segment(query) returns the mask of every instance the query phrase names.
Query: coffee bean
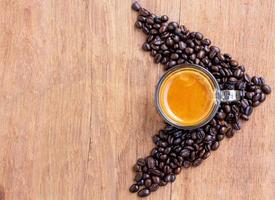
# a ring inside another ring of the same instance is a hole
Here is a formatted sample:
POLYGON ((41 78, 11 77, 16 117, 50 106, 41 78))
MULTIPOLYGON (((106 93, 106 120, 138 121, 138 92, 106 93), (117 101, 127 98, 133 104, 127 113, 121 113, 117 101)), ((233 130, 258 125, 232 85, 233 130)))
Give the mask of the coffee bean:
POLYGON ((264 93, 266 94, 270 94, 271 93, 271 89, 270 86, 267 85, 263 85, 261 88, 264 93))
POLYGON ((143 25, 141 21, 136 21, 135 26, 139 29, 141 29, 143 25))
POLYGON ((161 54, 156 54, 155 57, 154 61, 156 62, 154 63, 160 63, 162 59, 163 58, 161 54))
POLYGON ((242 114, 241 116, 241 120, 242 119, 246 121, 250 120, 249 119, 249 116, 248 116, 244 114, 242 114))
POLYGON ((254 107, 258 107, 256 106, 260 105, 260 101, 256 101, 252 103, 253 108, 254 107))
POLYGON ((255 94, 252 99, 253 102, 258 101, 261 97, 261 95, 259 94, 255 94))
POLYGON ((223 112, 219 112, 216 114, 216 118, 219 120, 223 120, 226 116, 227 115, 223 112))
POLYGON ((144 51, 150 51, 151 47, 149 43, 144 43, 142 47, 144 51))
POLYGON ((153 176, 152 179, 153 182, 157 184, 160 182, 160 178, 157 176, 153 176))
POLYGON ((203 34, 198 32, 197 32, 195 36, 197 38, 195 39, 202 40, 203 38, 203 34))
POLYGON ((137 172, 141 171, 141 166, 140 166, 137 164, 135 164, 133 168, 133 170, 137 172))
POLYGON ((191 164, 189 161, 184 161, 183 164, 184 169, 185 168, 189 168, 191 164))
POLYGON ((158 190, 159 186, 158 184, 152 184, 149 188, 150 192, 154 192, 158 190))
POLYGON ((244 79, 246 82, 250 82, 251 79, 249 75, 247 74, 244 75, 244 79))
POLYGON ((246 94, 245 94, 248 99, 252 99, 254 95, 254 92, 246 92, 246 94))
POLYGON ((132 8, 133 10, 138 12, 141 8, 140 4, 136 1, 132 4, 132 8))
POLYGON ((260 94, 261 96, 259 100, 261 102, 265 101, 266 97, 267 96, 263 93, 260 94))
POLYGON ((172 46, 174 44, 174 40, 173 42, 172 38, 169 37, 166 41, 166 45, 168 46, 172 46))
POLYGON ((133 193, 137 192, 139 190, 139 186, 137 184, 133 184, 129 189, 130 192, 133 193))
POLYGON ((179 168, 178 166, 176 169, 175 168, 173 172, 176 174, 180 174, 181 170, 180 166, 179 168))
POLYGON ((202 160, 203 158, 204 160, 208 158, 211 154, 211 153, 212 152, 209 151, 205 152, 206 153, 202 156, 202 160))
POLYGON ((170 182, 174 182, 176 179, 176 177, 173 173, 171 176, 170 182))
POLYGON ((209 46, 211 43, 212 42, 208 39, 206 38, 202 40, 202 44, 205 45, 209 46))
POLYGON ((224 108, 225 113, 229 113, 231 110, 230 106, 229 105, 225 105, 224 108))
POLYGON ((226 137, 230 138, 234 136, 235 133, 233 129, 231 128, 229 128, 226 133, 226 135, 225 133, 226 137))
POLYGON ((222 134, 218 134, 216 137, 217 140, 220 141, 224 139, 224 135, 222 134))
POLYGON ((198 166, 202 163, 202 159, 201 158, 197 158, 193 163, 193 166, 196 167, 198 166))
POLYGON ((185 50, 185 53, 190 55, 191 54, 193 53, 193 49, 189 47, 188 46, 185 50))
POLYGON ((247 99, 243 99, 242 101, 241 99, 241 106, 244 108, 246 108, 249 104, 247 99))
POLYGON ((151 13, 147 10, 143 8, 139 10, 139 14, 145 17, 149 16, 150 14, 151 13))
POLYGON ((144 184, 146 188, 147 186, 147 188, 150 187, 152 184, 152 180, 150 179, 146 179, 144 184))
POLYGON ((143 158, 139 158, 137 161, 137 165, 141 166, 145 166, 146 162, 145 161, 143 158))
POLYGON ((169 61, 171 62, 167 62, 169 63, 167 64, 169 68, 170 68, 176 65, 177 64, 176 61, 169 61))
POLYGON ((161 16, 162 23, 163 22, 167 22, 169 19, 169 17, 165 15, 161 16))
POLYGON ((230 64, 232 67, 237 67, 238 66, 238 62, 234 60, 232 60, 231 59, 230 64))
POLYGON ((171 182, 171 175, 167 175, 166 177, 165 175, 164 181, 167 182, 171 182))
POLYGON ((167 185, 167 182, 163 180, 159 183, 159 186, 163 186, 167 185))
POLYGON ((155 166, 155 161, 152 157, 148 157, 147 160, 147 165, 149 169, 156 167, 155 166))
POLYGON ((149 195, 150 195, 150 190, 146 188, 143 189, 138 192, 138 196, 141 197, 145 197, 149 195))
POLYGON ((205 56, 205 51, 203 50, 201 50, 197 53, 197 57, 200 59, 204 58, 205 56))
POLYGON ((160 171, 156 169, 149 169, 149 172, 153 175, 160 177, 161 175, 161 171, 160 171))
POLYGON ((179 55, 175 53, 171 54, 171 57, 169 57, 173 60, 177 60, 179 57, 179 55))
POLYGON ((185 43, 182 41, 180 41, 179 44, 179 49, 183 50, 187 47, 186 43, 185 43))
POLYGON ((253 108, 251 106, 247 106, 245 109, 244 114, 248 116, 250 116, 252 114, 253 110, 253 108))
POLYGON ((217 150, 219 146, 219 142, 217 141, 215 142, 211 145, 211 149, 213 150, 217 150))

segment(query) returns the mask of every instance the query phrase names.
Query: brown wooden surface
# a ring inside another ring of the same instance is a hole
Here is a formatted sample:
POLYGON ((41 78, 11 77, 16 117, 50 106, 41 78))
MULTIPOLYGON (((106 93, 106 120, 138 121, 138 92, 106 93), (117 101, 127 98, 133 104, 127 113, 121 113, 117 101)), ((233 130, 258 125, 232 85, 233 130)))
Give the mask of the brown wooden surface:
MULTIPOLYGON (((122 200, 137 199, 136 195, 130 194, 128 188, 134 175, 131 169, 137 158, 147 155, 152 147, 151 136, 163 125, 154 107, 153 98, 155 84, 162 73, 162 67, 154 64, 149 55, 141 51, 140 47, 144 39, 144 35, 133 27, 136 15, 130 8, 131 0, 50 0, 46 1, 28 0, 0 0, 0 7, 0 187, 0 200, 122 200)), ((140 0, 143 6, 159 14, 168 14, 172 20, 179 21, 192 30, 202 32, 224 51, 231 53, 238 61, 246 66, 249 73, 264 76, 274 91, 263 105, 256 109, 251 120, 243 125, 242 130, 230 140, 224 140, 218 151, 213 153, 210 158, 199 167, 182 171, 174 184, 162 188, 147 199, 154 200, 219 200, 268 200, 275 199, 274 189, 275 185, 275 147, 275 58, 275 2, 271 0, 260 1, 254 0, 198 0, 194 1, 180 0, 140 0)))

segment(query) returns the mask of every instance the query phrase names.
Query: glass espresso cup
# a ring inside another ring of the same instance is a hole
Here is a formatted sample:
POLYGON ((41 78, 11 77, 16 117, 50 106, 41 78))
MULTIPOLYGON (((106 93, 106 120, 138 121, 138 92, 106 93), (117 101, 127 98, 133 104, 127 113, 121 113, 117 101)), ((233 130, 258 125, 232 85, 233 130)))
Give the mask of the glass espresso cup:
POLYGON ((155 95, 155 103, 158 111, 164 120, 168 123, 178 128, 190 130, 203 126, 213 118, 217 112, 221 102, 230 102, 239 100, 243 94, 243 91, 237 90, 221 90, 217 81, 211 73, 205 69, 197 65, 191 64, 184 64, 173 67, 162 76, 157 85, 155 95))

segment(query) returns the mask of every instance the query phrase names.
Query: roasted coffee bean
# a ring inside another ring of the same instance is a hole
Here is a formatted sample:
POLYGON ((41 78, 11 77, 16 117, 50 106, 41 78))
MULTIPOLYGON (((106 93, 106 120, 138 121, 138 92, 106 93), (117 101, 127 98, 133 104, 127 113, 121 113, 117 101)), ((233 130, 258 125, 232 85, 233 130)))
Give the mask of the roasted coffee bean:
POLYGON ((141 8, 140 4, 136 1, 132 4, 132 8, 133 10, 138 12, 141 8))
POLYGON ((166 177, 165 175, 164 181, 167 182, 171 182, 171 175, 167 175, 166 177))
POLYGON ((244 114, 248 116, 250 116, 252 114, 253 110, 254 109, 250 106, 247 106, 244 111, 244 114))
POLYGON ((136 185, 143 186, 144 184, 144 180, 142 179, 136 183, 138 184, 136 185))
POLYGON ((263 93, 261 93, 261 96, 259 100, 261 102, 265 101, 266 97, 267 96, 263 93))
POLYGON ((162 23, 163 22, 167 22, 169 19, 169 17, 165 15, 161 16, 162 23))
POLYGON ((202 160, 203 158, 204 160, 208 158, 211 154, 211 153, 212 152, 209 151, 205 152, 206 153, 202 156, 202 160))
POLYGON ((138 192, 138 196, 141 197, 145 197, 149 195, 150 195, 150 190, 146 188, 143 189, 138 192))
POLYGON ((254 107, 258 107, 256 106, 260 105, 260 101, 256 101, 252 103, 253 108, 254 107))
POLYGON ((145 161, 143 158, 139 158, 137 161, 137 165, 141 166, 145 166, 146 162, 145 161))
POLYGON ((191 164, 189 161, 184 161, 183 164, 184 169, 185 168, 189 168, 191 164))
POLYGON ((185 53, 190 55, 191 54, 193 53, 193 49, 189 47, 188 46, 185 50, 185 53))
POLYGON ((152 179, 153 182, 157 184, 159 184, 160 180, 161 179, 157 176, 153 176, 152 179))
POLYGON ((270 86, 267 85, 263 85, 261 88, 264 93, 266 94, 270 94, 271 93, 271 89, 270 86))
POLYGON ((135 164, 133 168, 134 171, 139 172, 141 171, 141 166, 140 166, 137 164, 135 164))
POLYGON ((202 159, 200 158, 198 158, 192 163, 194 167, 195 167, 199 166, 202 162, 202 159))
POLYGON ((162 173, 160 173, 162 172, 156 169, 149 169, 149 172, 153 175, 160 177, 162 173))
POLYGON ((232 67, 237 67, 238 66, 238 62, 234 60, 232 60, 231 59, 230 64, 232 67))
POLYGON ((222 134, 218 134, 216 137, 217 140, 220 141, 224 139, 224 135, 222 134))
POLYGON ((244 99, 242 100, 241 101, 241 105, 244 109, 245 108, 250 105, 249 104, 248 100, 244 99))
POLYGON ((149 179, 146 179, 144 184, 146 188, 147 186, 147 188, 150 187, 152 184, 152 180, 148 178, 149 179))
POLYGON ((249 116, 248 116, 244 114, 242 114, 241 116, 241 120, 242 119, 246 121, 250 120, 249 119, 249 116))
POLYGON ((229 105, 225 105, 224 108, 225 113, 229 113, 231 111, 231 107, 229 105))
POLYGON ((171 177, 170 182, 174 182, 176 179, 176 175, 172 174, 171 177))
POLYGON ((219 112, 216 114, 216 118, 219 120, 223 120, 226 116, 227 115, 223 112, 219 112))
POLYGON ((173 172, 176 174, 180 174, 181 170, 180 166, 179 168, 178 166, 176 169, 175 168, 173 172))
POLYGON ((179 57, 179 55, 175 53, 171 54, 170 58, 173 60, 177 60, 179 57))
POLYGON ((162 59, 163 58, 161 54, 156 54, 155 57, 154 61, 156 62, 154 63, 160 63, 162 59))
POLYGON ((155 161, 152 157, 148 157, 146 161, 147 161, 147 165, 149 169, 156 167, 155 166, 155 161))
POLYGON ((248 99, 252 99, 254 95, 254 92, 246 92, 246 94, 245 94, 248 99))
POLYGON ((137 182, 141 180, 143 175, 143 173, 142 172, 138 172, 135 177, 134 180, 135 181, 137 182))
POLYGON ((141 29, 143 25, 141 21, 136 21, 135 26, 140 29, 141 29))
POLYGON ((149 43, 144 43, 142 47, 144 51, 150 51, 151 49, 151 47, 149 43))
POLYGON ((150 192, 154 192, 158 190, 159 186, 158 184, 152 184, 149 188, 150 192))
POLYGON ((233 137, 235 133, 233 129, 231 128, 229 128, 225 134, 227 138, 229 138, 233 137))
POLYGON ((129 189, 130 192, 133 193, 137 192, 139 190, 139 186, 137 184, 133 184, 129 189))
POLYGON ((168 37, 170 38, 167 38, 166 43, 167 46, 173 46, 174 42, 172 39, 173 38, 168 37))
POLYGON ((220 145, 218 141, 214 142, 211 146, 211 150, 217 150, 219 146, 220 145))
POLYGON ((259 94, 255 94, 252 99, 253 102, 258 101, 261 97, 261 95, 259 94))
POLYGON ((163 180, 161 180, 161 183, 160 181, 159 186, 163 186, 167 185, 167 182, 163 180))
POLYGON ((139 10, 139 14, 145 17, 149 16, 150 14, 151 13, 147 10, 143 8, 139 10))
POLYGON ((150 175, 146 173, 144 173, 143 176, 142 180, 143 178, 144 180, 150 178, 150 175))

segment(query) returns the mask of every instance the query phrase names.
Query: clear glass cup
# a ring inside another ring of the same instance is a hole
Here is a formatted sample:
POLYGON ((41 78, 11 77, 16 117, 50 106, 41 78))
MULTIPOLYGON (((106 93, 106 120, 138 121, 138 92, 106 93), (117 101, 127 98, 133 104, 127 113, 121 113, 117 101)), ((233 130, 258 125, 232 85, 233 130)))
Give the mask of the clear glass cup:
POLYGON ((174 67, 167 71, 160 79, 157 85, 155 95, 155 104, 158 111, 162 118, 169 124, 178 128, 183 129, 190 130, 198 128, 204 125, 210 121, 213 118, 217 112, 222 101, 223 102, 231 102, 240 100, 243 95, 244 95, 244 91, 238 90, 221 90, 219 85, 217 81, 213 75, 207 70, 197 65, 191 64, 183 64, 174 67), (214 87, 215 97, 215 102, 210 114, 209 114, 207 118, 198 124, 194 125, 187 125, 187 126, 180 124, 177 123, 163 111, 163 110, 161 106, 159 95, 160 97, 160 90, 163 83, 170 74, 179 72, 182 68, 186 68, 186 67, 195 69, 201 73, 202 73, 207 77, 208 77, 214 87))

